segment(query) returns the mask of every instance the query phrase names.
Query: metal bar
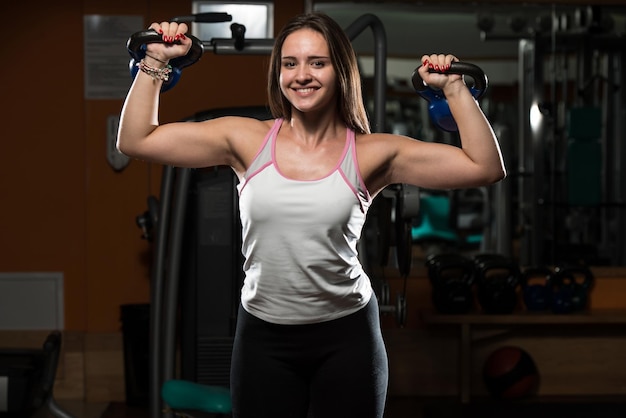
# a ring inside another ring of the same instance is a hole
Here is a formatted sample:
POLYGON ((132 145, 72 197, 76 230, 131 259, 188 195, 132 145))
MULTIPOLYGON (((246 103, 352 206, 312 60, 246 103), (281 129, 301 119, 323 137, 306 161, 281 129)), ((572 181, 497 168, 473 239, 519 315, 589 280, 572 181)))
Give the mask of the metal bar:
POLYGON ((364 14, 358 18, 344 30, 349 38, 353 40, 368 27, 372 30, 374 38, 375 47, 374 56, 375 63, 374 76, 374 117, 373 132, 385 132, 386 106, 386 91, 387 79, 386 70, 387 48, 387 38, 383 23, 378 17, 372 14, 364 14))
POLYGON ((460 325, 459 354, 459 383, 460 399, 462 404, 467 404, 470 402, 471 394, 471 371, 472 367, 471 364, 472 350, 471 346, 472 342, 472 336, 471 325, 469 322, 465 322, 460 325))
POLYGON ((243 48, 237 48, 235 44, 236 40, 232 38, 215 38, 208 42, 202 42, 206 49, 211 49, 217 55, 269 55, 272 51, 274 43, 274 39, 245 39, 244 42, 243 48))
POLYGON ((176 325, 181 258, 182 252, 186 210, 191 173, 191 169, 183 168, 177 168, 175 189, 172 210, 172 220, 170 224, 169 236, 170 248, 164 284, 164 295, 162 310, 163 314, 162 335, 162 382, 175 379, 176 357, 176 325))
POLYGON ((150 304, 149 384, 149 413, 151 418, 158 418, 163 408, 160 399, 160 393, 162 382, 161 373, 161 349, 162 339, 161 335, 162 317, 162 305, 165 265, 166 257, 173 181, 175 172, 173 167, 164 165, 162 173, 159 211, 155 234, 153 259, 151 269, 150 304))
POLYGON ((538 51, 538 43, 532 40, 522 39, 519 45, 519 142, 519 188, 520 216, 519 223, 522 227, 522 236, 520 252, 520 263, 524 265, 538 265, 543 251, 543 226, 542 207, 545 203, 540 192, 543 188, 543 184, 545 180, 544 159, 542 147, 543 143, 543 138, 546 134, 546 120, 541 108, 543 100, 543 61, 537 58, 543 55, 538 51))

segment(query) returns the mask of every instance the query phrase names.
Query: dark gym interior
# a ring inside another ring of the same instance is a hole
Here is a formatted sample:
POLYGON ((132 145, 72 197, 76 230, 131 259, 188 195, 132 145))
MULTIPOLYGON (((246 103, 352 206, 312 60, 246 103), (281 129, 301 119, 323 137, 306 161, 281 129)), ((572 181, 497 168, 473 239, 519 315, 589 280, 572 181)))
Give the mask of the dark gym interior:
MULTIPOLYGON (((447 191, 419 190, 401 184, 384 191, 371 208, 359 251, 378 296, 390 367, 387 418, 626 417, 626 183, 622 181, 626 164, 626 6, 623 1, 457 1, 453 2, 276 0, 262 1, 69 0, 53 4, 37 0, 5 6, 5 64, 1 67, 5 148, 0 152, 2 209, 0 223, 0 416, 104 418, 173 416, 159 393, 164 380, 198 383, 183 390, 210 397, 228 394, 206 388, 226 388, 241 277, 235 176, 221 167, 193 171, 128 159, 113 148, 122 103, 131 81, 127 38, 152 22, 195 14, 204 5, 221 8, 244 3, 267 6, 266 35, 247 40, 259 50, 223 53, 238 41, 234 33, 222 43, 207 38, 202 58, 184 70, 176 86, 162 95, 160 121, 206 120, 229 113, 267 119, 266 71, 271 38, 290 17, 306 10, 324 10, 349 32, 361 65, 367 107, 374 131, 398 133, 425 140, 457 144, 457 138, 413 83, 412 72, 423 53, 450 52, 483 71, 468 74, 468 82, 500 140, 508 175, 504 181, 486 188, 447 191)), ((206 38, 202 24, 195 22, 191 33, 206 38)), ((190 416, 218 416, 189 407, 190 416)))

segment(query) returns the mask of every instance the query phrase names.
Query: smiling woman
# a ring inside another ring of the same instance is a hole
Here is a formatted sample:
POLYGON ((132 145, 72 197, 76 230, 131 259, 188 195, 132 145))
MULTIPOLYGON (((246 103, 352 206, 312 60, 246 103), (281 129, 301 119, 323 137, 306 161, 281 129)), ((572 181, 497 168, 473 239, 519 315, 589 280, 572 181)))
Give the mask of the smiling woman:
MULTIPOLYGON (((336 104, 335 99, 337 81, 336 74, 331 62, 329 49, 323 36, 319 32, 304 29, 297 32, 287 38, 283 45, 281 56, 280 83, 280 89, 284 98, 290 103, 293 109, 304 113, 308 111, 323 110, 332 113, 336 112, 336 104)), ((286 114, 285 117, 289 118, 292 115, 286 114)))
POLYGON ((232 354, 230 383, 233 417, 303 418, 307 417, 382 418, 387 394, 388 362, 380 326, 378 306, 371 282, 360 261, 357 246, 372 199, 389 184, 404 183, 433 188, 453 188, 489 184, 501 180, 505 173, 498 143, 488 122, 459 74, 447 73, 456 57, 449 54, 422 55, 420 74, 425 83, 446 93, 464 146, 460 147, 417 140, 404 136, 371 132, 364 104, 356 56, 347 35, 333 19, 323 13, 315 12, 296 16, 285 25, 275 40, 268 73, 268 96, 273 119, 264 121, 243 117, 220 117, 200 122, 158 123, 159 90, 163 81, 142 68, 158 68, 187 53, 190 47, 186 24, 171 22, 153 23, 150 27, 162 35, 164 42, 147 44, 145 61, 133 83, 122 110, 118 140, 118 149, 134 157, 182 167, 230 166, 238 178, 239 212, 241 221, 244 280, 232 354))
MULTIPOLYGON (((297 29, 304 34, 298 37, 304 39, 306 34, 315 36, 310 40, 300 40, 308 43, 309 50, 316 47, 306 57, 310 64, 316 65, 317 60, 331 67, 330 71, 336 79, 336 85, 326 85, 326 89, 338 86, 337 109, 341 118, 350 127, 359 133, 370 133, 370 128, 361 94, 360 83, 356 84, 360 79, 356 55, 349 40, 344 36, 334 36, 327 25, 321 25, 311 21, 303 30, 299 23, 294 21, 291 25, 287 25, 276 40, 268 75, 268 93, 270 108, 275 116, 289 118, 291 111, 291 104, 286 96, 280 94, 281 88, 283 59, 288 59, 291 64, 295 57, 289 57, 289 54, 294 52, 297 45, 292 46, 289 53, 286 48, 281 50, 288 36, 297 29), (323 56, 326 60, 320 60, 323 56)), ((343 29, 331 19, 333 30, 343 34, 343 29)), ((290 43, 296 43, 294 38, 290 43)), ((300 50, 299 55, 305 55, 300 50)))

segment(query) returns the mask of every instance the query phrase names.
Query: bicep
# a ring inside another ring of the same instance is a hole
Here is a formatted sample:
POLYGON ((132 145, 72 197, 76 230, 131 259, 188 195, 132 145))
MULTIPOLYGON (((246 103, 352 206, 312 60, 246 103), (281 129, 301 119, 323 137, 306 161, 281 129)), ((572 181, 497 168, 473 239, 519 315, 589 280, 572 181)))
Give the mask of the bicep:
POLYGON ((394 138, 394 156, 390 164, 390 182, 395 183, 404 183, 426 188, 439 189, 449 189, 470 187, 479 182, 478 176, 480 172, 476 163, 472 161, 462 149, 456 146, 447 144, 422 141, 404 137, 394 138))
POLYGON ((138 153, 140 158, 168 165, 183 167, 197 168, 220 165, 233 165, 236 159, 231 144, 230 134, 234 121, 224 118, 199 122, 177 122, 160 125, 147 137, 138 153))

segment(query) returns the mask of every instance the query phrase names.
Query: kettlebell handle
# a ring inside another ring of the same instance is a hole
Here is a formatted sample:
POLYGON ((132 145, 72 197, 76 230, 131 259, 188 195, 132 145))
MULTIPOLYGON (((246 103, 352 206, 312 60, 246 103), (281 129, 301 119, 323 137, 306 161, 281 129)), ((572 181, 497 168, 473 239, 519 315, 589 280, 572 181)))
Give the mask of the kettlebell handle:
MULTIPOLYGON (((127 42, 127 47, 132 57, 136 60, 140 60, 145 56, 144 45, 151 43, 164 43, 161 35, 153 29, 146 30, 137 32, 131 35, 127 42)), ((180 70, 197 62, 201 57, 204 51, 203 43, 193 35, 184 35, 191 39, 192 43, 190 50, 185 56, 178 57, 170 60, 170 64, 173 68, 177 68, 180 70)))
POLYGON ((462 273, 460 279, 461 279, 470 285, 474 282, 473 267, 472 262, 464 256, 450 253, 449 254, 443 253, 445 254, 439 254, 429 257, 425 264, 428 269, 431 281, 435 281, 440 279, 445 276, 444 272, 456 272, 460 271, 462 273))
MULTIPOLYGON (((483 70, 474 64, 456 61, 451 63, 450 69, 443 74, 448 74, 469 75, 474 81, 474 86, 471 90, 473 95, 476 99, 480 99, 484 94, 488 86, 488 79, 483 70)), ((431 88, 427 85, 424 82, 418 71, 419 67, 417 67, 412 74, 412 83, 414 88, 418 93, 431 88)), ((429 70, 429 72, 438 72, 434 70, 429 70)))
POLYGON ((535 278, 543 280, 543 285, 549 285, 553 278, 554 273, 550 268, 543 266, 527 267, 520 275, 520 282, 523 288, 524 287, 528 286, 530 281, 535 278))
POLYGON ((594 280, 594 276, 589 268, 582 266, 558 266, 555 270, 555 279, 559 285, 563 285, 566 280, 573 284, 580 286, 584 289, 589 289, 593 284, 594 280), (579 280, 582 276, 582 282, 579 280))
POLYGON ((500 255, 483 255, 485 256, 478 255, 475 259, 477 281, 480 283, 484 283, 488 280, 490 272, 497 271, 504 271, 508 273, 506 279, 508 283, 515 287, 520 283, 520 269, 514 261, 507 257, 500 255))

